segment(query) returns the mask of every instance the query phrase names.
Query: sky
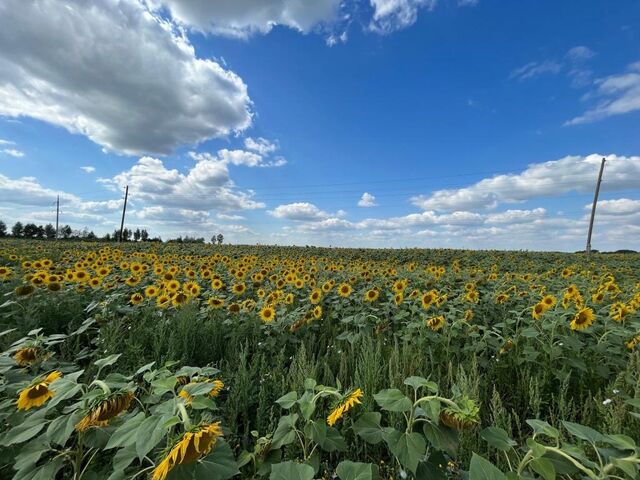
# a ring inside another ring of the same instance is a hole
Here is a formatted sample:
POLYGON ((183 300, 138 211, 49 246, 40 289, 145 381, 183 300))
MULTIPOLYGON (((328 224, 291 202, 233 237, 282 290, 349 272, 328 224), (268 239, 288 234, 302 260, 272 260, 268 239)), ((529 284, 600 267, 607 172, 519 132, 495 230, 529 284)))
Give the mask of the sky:
POLYGON ((426 247, 576 251, 584 248, 595 184, 602 157, 606 159, 592 245, 600 250, 640 249, 640 2, 633 0, 517 0, 130 0, 3 0, 0 4, 0 219, 10 226, 15 222, 55 223, 55 198, 60 197, 60 223, 102 235, 119 227, 125 186, 130 187, 125 226, 144 229, 167 240, 184 234, 208 238, 221 232, 229 243, 369 247, 426 247))

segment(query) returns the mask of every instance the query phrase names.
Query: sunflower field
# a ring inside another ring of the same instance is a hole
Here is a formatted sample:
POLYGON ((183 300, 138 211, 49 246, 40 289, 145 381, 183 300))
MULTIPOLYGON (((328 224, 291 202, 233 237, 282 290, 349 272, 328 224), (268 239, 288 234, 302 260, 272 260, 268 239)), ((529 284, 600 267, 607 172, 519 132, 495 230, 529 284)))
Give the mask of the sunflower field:
POLYGON ((126 243, 118 246, 86 242, 1 240, 0 251, 0 479, 272 479, 276 480, 461 479, 640 479, 640 255, 596 254, 590 259, 581 254, 439 250, 373 250, 126 243))

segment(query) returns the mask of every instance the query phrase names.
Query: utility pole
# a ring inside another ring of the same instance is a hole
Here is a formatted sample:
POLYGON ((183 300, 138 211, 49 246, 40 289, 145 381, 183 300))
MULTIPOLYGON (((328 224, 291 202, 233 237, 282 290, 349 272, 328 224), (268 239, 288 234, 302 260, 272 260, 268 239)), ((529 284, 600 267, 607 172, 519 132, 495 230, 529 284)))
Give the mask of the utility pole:
POLYGON ((127 202, 128 196, 128 184, 126 187, 124 201, 122 216, 121 223, 119 239, 119 242, 122 242, 123 238, 123 231, 125 216, 127 202))
POLYGON ((58 239, 59 227, 59 195, 57 196, 56 209, 56 226, 55 230, 56 234, 55 238, 58 239))
POLYGON ((594 198, 593 202, 587 240, 586 249, 587 256, 590 257, 591 253, 591 243, 592 233, 595 216, 596 207, 604 168, 606 159, 602 158, 601 164, 595 190, 594 198))

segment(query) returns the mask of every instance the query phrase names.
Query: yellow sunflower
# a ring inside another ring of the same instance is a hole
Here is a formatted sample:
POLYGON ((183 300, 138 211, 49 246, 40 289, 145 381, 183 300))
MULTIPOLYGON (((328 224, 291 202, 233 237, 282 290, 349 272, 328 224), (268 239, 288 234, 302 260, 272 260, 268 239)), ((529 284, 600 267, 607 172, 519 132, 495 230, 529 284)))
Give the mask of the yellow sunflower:
POLYGON ((274 308, 270 306, 266 306, 261 309, 259 313, 260 317, 264 322, 268 323, 273 321, 276 313, 274 308))
POLYGON ((53 371, 46 376, 45 378, 39 377, 33 381, 30 385, 19 392, 17 403, 17 408, 20 410, 28 410, 32 408, 41 406, 54 396, 55 393, 49 389, 49 385, 62 376, 62 373, 58 371, 53 371))
POLYGON ((573 330, 583 330, 589 327, 593 323, 595 316, 591 308, 581 308, 575 315, 573 319, 570 324, 570 328, 573 330))
POLYGON ((332 427, 343 415, 351 409, 357 404, 361 404, 360 400, 363 395, 362 389, 358 388, 347 395, 345 399, 338 404, 331 412, 327 418, 327 424, 332 427))

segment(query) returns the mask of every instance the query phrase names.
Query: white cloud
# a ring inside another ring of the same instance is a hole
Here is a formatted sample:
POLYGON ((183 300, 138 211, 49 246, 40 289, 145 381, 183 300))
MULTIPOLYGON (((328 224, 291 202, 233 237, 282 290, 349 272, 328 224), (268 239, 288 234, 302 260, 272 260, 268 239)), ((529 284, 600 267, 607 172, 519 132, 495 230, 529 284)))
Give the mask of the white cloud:
POLYGON ((592 58, 597 54, 592 50, 585 46, 577 46, 572 48, 568 51, 566 55, 569 60, 576 62, 587 60, 592 58))
POLYGON ((41 185, 37 179, 33 177, 24 177, 13 179, 0 174, 0 196, 3 200, 3 202, 21 206, 46 206, 51 205, 55 202, 58 194, 62 202, 79 203, 79 198, 74 195, 65 192, 47 188, 41 185))
POLYGON ((479 2, 479 0, 458 0, 458 5, 461 6, 474 6, 478 4, 479 2))
POLYGON ((420 8, 426 8, 429 10, 433 10, 437 4, 437 0, 370 0, 370 3, 373 8, 373 17, 370 25, 370 29, 379 33, 388 33, 405 28, 415 23, 417 19, 417 13, 420 8))
POLYGON ((211 210, 239 210, 263 208, 264 204, 253 200, 253 193, 238 190, 230 179, 226 162, 210 157, 202 157, 185 175, 174 169, 167 169, 161 160, 150 157, 141 157, 134 166, 110 179, 102 179, 101 183, 122 189, 128 184, 131 198, 151 205, 181 209, 207 212, 211 210))
POLYGON ((7 140, 1 139, 0 140, 0 145, 14 145, 15 143, 15 142, 7 140))
POLYGON ((92 166, 81 166, 80 168, 86 173, 94 173, 96 170, 96 168, 92 166))
POLYGON ((261 155, 265 156, 270 154, 276 151, 279 147, 277 142, 272 142, 264 138, 260 137, 256 139, 251 137, 247 137, 244 142, 245 148, 252 151, 256 152, 261 155))
POLYGON ((510 78, 514 79, 514 78, 522 81, 540 76, 544 74, 556 74, 560 72, 562 68, 562 65, 552 60, 546 60, 542 62, 531 62, 523 66, 516 69, 510 74, 510 78))
POLYGON ((565 123, 565 125, 574 125, 590 123, 613 116, 629 113, 635 111, 640 110, 640 61, 629 65, 626 72, 599 79, 594 82, 595 89, 582 98, 587 101, 597 100, 596 104, 581 115, 577 116, 565 123))
POLYGON ((306 202, 297 202, 295 203, 280 205, 268 212, 271 215, 276 218, 293 220, 298 221, 303 221, 324 220, 333 216, 329 213, 321 210, 313 204, 306 202))
POLYGON ((218 219, 228 221, 238 221, 243 220, 246 218, 244 216, 238 215, 219 213, 216 216, 218 219))
MULTIPOLYGON (((503 203, 515 203, 538 197, 547 197, 556 196, 570 191, 589 192, 593 190, 602 156, 598 154, 583 156, 568 156, 558 160, 528 165, 527 169, 518 174, 500 175, 484 179, 468 187, 453 189, 438 190, 427 196, 421 195, 412 198, 412 203, 425 210, 436 210, 449 211, 494 208, 503 203)), ((608 155, 602 185, 603 191, 612 191, 633 188, 640 188, 640 156, 629 157, 613 155, 608 155)))
POLYGON ((269 32, 274 26, 281 25, 306 33, 323 23, 333 22, 337 17, 341 0, 193 0, 189 1, 177 0, 150 0, 149 3, 157 7, 163 6, 168 9, 174 20, 197 31, 240 38, 246 38, 253 34, 260 33, 264 34, 269 32))
POLYGON ((6 149, 0 150, 0 152, 4 153, 4 154, 18 158, 24 157, 25 153, 17 149, 13 149, 9 148, 11 149, 6 149))
MULTIPOLYGON (((605 200, 598 201, 596 209, 598 215, 619 215, 640 214, 640 200, 635 200, 624 198, 619 199, 605 200)), ((590 203, 584 206, 585 210, 591 211, 592 204, 590 203)))
POLYGON ((357 205, 360 207, 373 207, 377 205, 375 196, 366 192, 364 192, 357 205))
POLYGON ((235 150, 221 149, 215 155, 205 152, 189 152, 189 156, 197 161, 206 160, 217 162, 226 165, 230 164, 238 166, 255 167, 269 168, 274 167, 280 167, 286 165, 287 161, 282 157, 276 157, 270 160, 264 158, 263 155, 251 151, 243 150, 235 150))
POLYGON ((238 76, 212 60, 197 58, 193 47, 183 32, 167 21, 153 15, 137 0, 106 0, 99 2, 42 0, 38 1, 6 0, 0 3, 0 115, 11 117, 28 116, 63 127, 71 132, 85 135, 106 149, 125 154, 156 153, 165 154, 182 145, 190 145, 245 129, 252 123, 251 105, 246 86, 238 76))

